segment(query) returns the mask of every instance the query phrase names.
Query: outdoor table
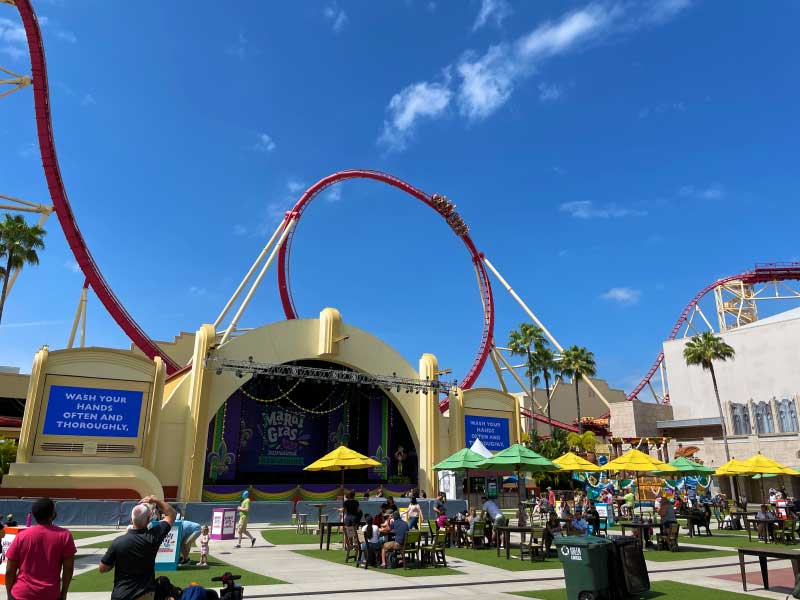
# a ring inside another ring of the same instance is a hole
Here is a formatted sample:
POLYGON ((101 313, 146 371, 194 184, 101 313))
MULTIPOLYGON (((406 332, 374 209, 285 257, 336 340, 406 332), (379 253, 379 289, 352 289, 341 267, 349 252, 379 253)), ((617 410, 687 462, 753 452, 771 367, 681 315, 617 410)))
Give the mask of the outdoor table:
MULTIPOLYGON (((759 523, 765 524, 765 530, 764 543, 769 543, 770 534, 769 529, 769 524, 776 524, 778 530, 783 531, 784 527, 784 521, 780 519, 765 519, 749 518, 745 520, 749 523, 756 525, 756 530, 759 523)), ((749 541, 752 541, 752 528, 748 528, 748 535, 749 541)))
POLYGON ((322 550, 325 529, 327 529, 327 539, 326 550, 330 550, 330 546, 332 531, 333 527, 344 527, 344 521, 334 522, 328 521, 320 524, 320 550, 322 550))
POLYGON ((531 527, 509 526, 495 527, 498 535, 497 554, 498 558, 500 554, 499 535, 502 533, 506 552, 506 558, 509 560, 511 556, 510 551, 510 537, 512 532, 521 534, 523 539, 525 534, 529 534, 533 537, 533 531, 531 527))
POLYGON ((743 529, 741 521, 742 518, 746 519, 748 514, 747 512, 741 511, 730 511, 731 523, 731 527, 736 530, 740 530, 743 529))
POLYGON ((463 538, 462 534, 462 530, 465 530, 469 528, 470 523, 465 520, 460 520, 452 519, 448 521, 448 526, 453 528, 453 530, 455 533, 456 540, 456 544, 461 548, 463 538))
POLYGON ((747 591, 747 584, 745 566, 745 555, 757 556, 759 560, 764 590, 769 590, 769 584, 767 562, 767 558, 775 558, 781 560, 790 560, 792 565, 795 581, 800 573, 800 551, 796 550, 767 549, 763 548, 738 548, 739 559, 743 591, 747 591))

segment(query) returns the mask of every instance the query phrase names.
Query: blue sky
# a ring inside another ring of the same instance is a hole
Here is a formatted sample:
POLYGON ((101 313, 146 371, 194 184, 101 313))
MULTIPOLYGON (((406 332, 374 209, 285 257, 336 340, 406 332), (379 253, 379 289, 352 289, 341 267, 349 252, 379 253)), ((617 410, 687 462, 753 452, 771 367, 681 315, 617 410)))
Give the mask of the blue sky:
MULTIPOLYGON (((281 216, 308 185, 338 169, 367 168, 390 172, 429 192, 447 194, 469 225, 474 240, 564 345, 583 344, 595 352, 602 377, 629 390, 649 366, 682 307, 704 284, 762 261, 798 259, 796 237, 798 50, 796 41, 797 3, 784 2, 726 10, 719 3, 666 0, 643 2, 505 2, 498 0, 365 2, 241 2, 227 11, 217 2, 119 2, 50 0, 35 3, 44 25, 55 133, 64 179, 80 226, 106 278, 148 334, 163 340, 213 319, 281 216)), ((480 303, 469 258, 461 243, 429 209, 399 193, 368 182, 349 182, 315 202, 304 215, 293 246, 293 280, 298 310, 311 317, 325 306, 338 306, 346 320, 379 335, 415 364, 420 354, 431 351, 460 379, 470 366, 481 330, 480 303)), ((29 368, 33 352, 43 344, 64 347, 82 280, 53 217, 41 266, 23 273, 7 305, 0 333, 0 363, 29 368)), ((30 89, 0 100, 4 160, 0 162, 0 193, 48 202, 36 141, 30 89)), ((29 68, 15 10, 3 4, 0 8, 0 65, 25 73, 29 68)), ((93 296, 89 304, 88 343, 124 347, 128 341, 93 296)), ((273 275, 260 290, 242 325, 253 326, 282 318, 273 275)), ((526 317, 497 284, 497 342, 526 317)), ((490 366, 479 383, 496 385, 490 366)))

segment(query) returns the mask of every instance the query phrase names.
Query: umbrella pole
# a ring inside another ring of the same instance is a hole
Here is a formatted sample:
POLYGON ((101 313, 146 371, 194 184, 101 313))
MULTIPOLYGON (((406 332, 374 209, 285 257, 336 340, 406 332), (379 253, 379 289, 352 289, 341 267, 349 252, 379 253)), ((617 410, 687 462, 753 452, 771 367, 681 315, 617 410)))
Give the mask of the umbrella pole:
POLYGON ((344 467, 340 468, 341 478, 341 485, 340 483, 341 493, 342 497, 344 497, 344 467))

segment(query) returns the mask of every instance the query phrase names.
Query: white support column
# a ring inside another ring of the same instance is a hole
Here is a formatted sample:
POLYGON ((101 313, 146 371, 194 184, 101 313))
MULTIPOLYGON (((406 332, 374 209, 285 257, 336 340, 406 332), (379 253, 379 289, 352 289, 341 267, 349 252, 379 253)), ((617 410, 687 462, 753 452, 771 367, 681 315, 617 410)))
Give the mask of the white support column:
MULTIPOLYGON (((517 302, 557 349, 559 352, 563 352, 563 348, 549 331, 507 282, 487 258, 483 258, 485 264, 498 279, 508 292, 517 302)), ((586 383, 606 405, 610 409, 611 407, 609 402, 589 378, 584 378, 586 383)))
MULTIPOLYGON (((88 289, 85 285, 81 291, 78 304, 76 310, 66 348, 70 349, 73 347, 75 338, 79 324, 82 319, 83 311, 85 311, 86 299, 88 289)), ((85 333, 85 319, 83 319, 84 325, 81 335, 81 347, 83 347, 83 340, 85 333)))
POLYGON ((266 273, 287 237, 294 224, 294 219, 289 218, 286 222, 282 233, 278 241, 274 246, 267 260, 255 280, 224 334, 220 342, 220 346, 228 340, 235 329, 238 322, 264 277, 266 273))
POLYGON ((224 318, 241 293, 244 288, 249 281, 258 266, 263 260, 272 246, 278 236, 283 229, 286 223, 286 219, 284 219, 274 232, 267 243, 261 251, 256 259, 223 309, 213 324, 214 328, 218 328, 224 318))

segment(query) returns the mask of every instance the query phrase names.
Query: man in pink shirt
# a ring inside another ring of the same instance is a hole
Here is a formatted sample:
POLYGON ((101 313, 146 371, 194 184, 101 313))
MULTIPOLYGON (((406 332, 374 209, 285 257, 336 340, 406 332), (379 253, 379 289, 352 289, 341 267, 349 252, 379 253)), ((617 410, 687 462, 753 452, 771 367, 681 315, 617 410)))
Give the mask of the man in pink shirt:
POLYGON ((12 600, 65 600, 73 574, 76 549, 71 533, 65 529, 51 525, 56 516, 54 502, 49 498, 40 498, 33 503, 32 514, 38 524, 18 533, 6 553, 7 562, 5 580, 8 598, 12 600))

